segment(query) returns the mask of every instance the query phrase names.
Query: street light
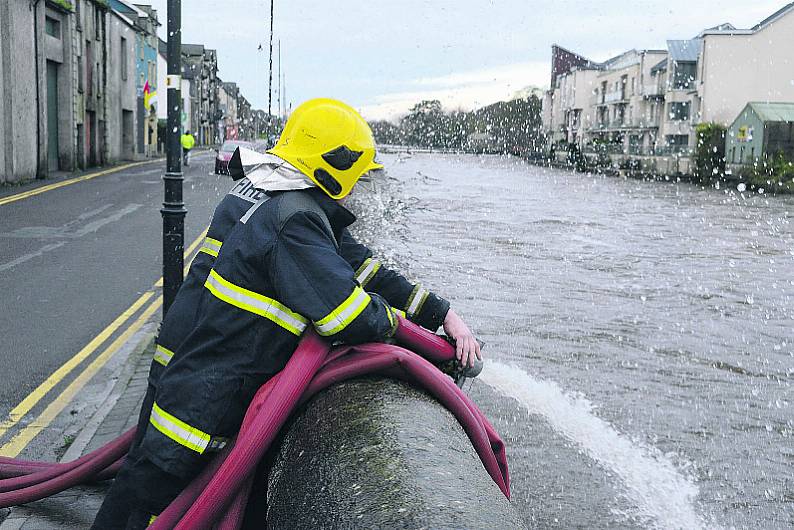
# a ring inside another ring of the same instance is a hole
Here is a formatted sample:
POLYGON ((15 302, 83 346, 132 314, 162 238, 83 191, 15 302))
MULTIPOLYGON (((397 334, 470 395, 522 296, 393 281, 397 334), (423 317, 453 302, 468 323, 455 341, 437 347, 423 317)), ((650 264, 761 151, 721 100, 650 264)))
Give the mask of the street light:
POLYGON ((181 146, 180 141, 181 119, 181 0, 167 0, 167 29, 168 33, 167 48, 167 125, 166 138, 167 160, 166 172, 164 176, 164 199, 161 211, 163 222, 163 314, 165 314, 172 303, 183 280, 184 250, 184 218, 187 211, 184 206, 183 197, 183 175, 181 165, 181 146))

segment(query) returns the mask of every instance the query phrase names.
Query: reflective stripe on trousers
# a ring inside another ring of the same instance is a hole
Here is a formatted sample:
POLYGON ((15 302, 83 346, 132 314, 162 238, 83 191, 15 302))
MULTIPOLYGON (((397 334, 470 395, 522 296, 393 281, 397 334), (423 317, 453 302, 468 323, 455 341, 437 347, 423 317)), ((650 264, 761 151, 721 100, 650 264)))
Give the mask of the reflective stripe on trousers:
POLYGON ((183 446, 201 454, 205 451, 210 443, 211 439, 210 435, 182 421, 165 411, 155 402, 153 405, 150 417, 150 422, 156 429, 169 438, 183 446))
POLYGON ((234 306, 258 315, 268 319, 297 336, 301 335, 308 323, 308 319, 293 311, 279 302, 266 296, 233 284, 224 278, 213 269, 210 273, 205 283, 205 287, 215 296, 221 300, 234 306))
POLYGON ((154 352, 153 360, 157 362, 163 366, 167 366, 174 354, 172 351, 157 343, 155 354, 154 352))

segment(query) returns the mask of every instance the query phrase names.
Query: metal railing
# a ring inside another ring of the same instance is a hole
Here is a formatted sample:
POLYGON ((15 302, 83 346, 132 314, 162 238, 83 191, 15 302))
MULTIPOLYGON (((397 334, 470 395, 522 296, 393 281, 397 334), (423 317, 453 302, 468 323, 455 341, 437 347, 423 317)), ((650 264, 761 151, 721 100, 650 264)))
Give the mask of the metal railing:
POLYGON ((660 147, 639 145, 630 145, 626 147, 622 144, 602 144, 598 145, 588 145, 583 148, 583 152, 587 154, 600 154, 619 155, 642 156, 687 156, 691 155, 691 149, 687 146, 664 146, 660 147))
POLYGON ((642 94, 645 96, 662 96, 665 94, 665 90, 657 84, 647 85, 642 86, 642 94))
POLYGON ((618 91, 616 92, 610 92, 606 94, 604 98, 604 102, 608 103, 612 103, 620 101, 626 100, 626 96, 625 92, 618 91))

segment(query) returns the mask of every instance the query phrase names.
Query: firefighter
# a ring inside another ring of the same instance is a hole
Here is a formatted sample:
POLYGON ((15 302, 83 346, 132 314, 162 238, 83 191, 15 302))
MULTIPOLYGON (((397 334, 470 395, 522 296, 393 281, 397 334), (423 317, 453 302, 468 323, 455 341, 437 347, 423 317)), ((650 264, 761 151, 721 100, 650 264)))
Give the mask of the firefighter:
POLYGON ((282 164, 262 170, 269 173, 259 186, 265 192, 217 243, 210 241, 212 263, 196 276, 206 278, 201 288, 189 287, 191 303, 178 303, 186 288, 182 289, 164 321, 155 364, 165 365, 152 381, 154 389, 143 432, 113 484, 92 528, 145 528, 203 468, 212 452, 222 449, 238 429, 256 389, 283 368, 309 325, 329 340, 353 344, 388 339, 396 329, 395 307, 419 324, 435 331, 440 325, 456 341, 459 359, 465 363, 481 355, 474 336, 445 300, 381 265, 366 247, 357 243, 346 229, 356 218, 337 201, 347 196, 363 173, 380 166, 374 162, 375 148, 370 128, 352 107, 330 99, 314 99, 298 107, 288 121, 278 144, 270 151, 282 164))

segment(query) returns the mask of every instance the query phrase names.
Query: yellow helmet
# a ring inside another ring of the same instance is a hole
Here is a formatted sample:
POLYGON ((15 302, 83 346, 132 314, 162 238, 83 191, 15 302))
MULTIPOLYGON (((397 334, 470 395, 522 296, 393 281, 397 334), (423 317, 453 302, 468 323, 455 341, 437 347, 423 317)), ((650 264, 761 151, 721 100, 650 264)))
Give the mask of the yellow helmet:
POLYGON ((372 132, 368 124, 356 110, 342 102, 326 98, 317 98, 305 102, 296 108, 288 120, 276 145, 268 152, 288 162, 307 176, 332 198, 341 199, 347 195, 362 175, 373 169, 381 169, 381 165, 375 162, 375 145, 372 132))

